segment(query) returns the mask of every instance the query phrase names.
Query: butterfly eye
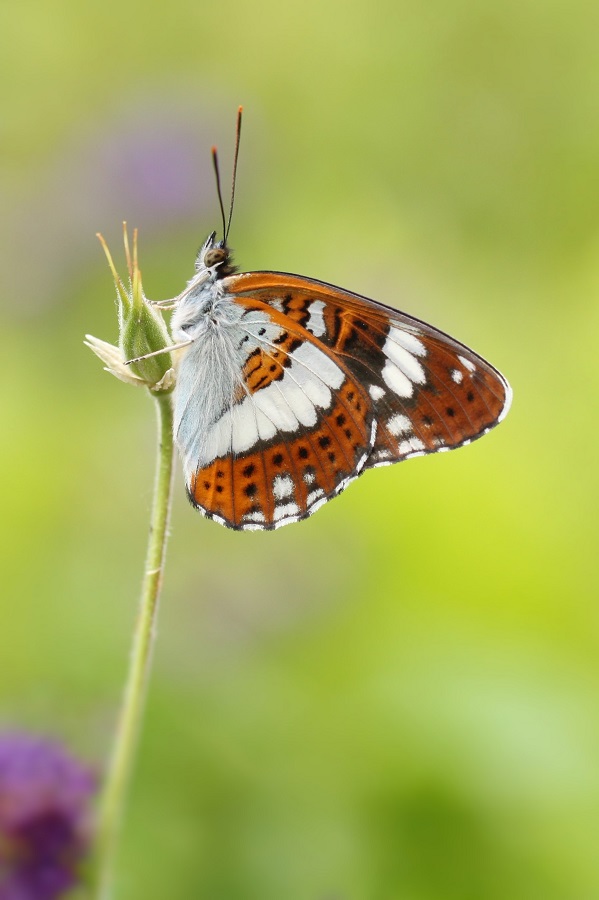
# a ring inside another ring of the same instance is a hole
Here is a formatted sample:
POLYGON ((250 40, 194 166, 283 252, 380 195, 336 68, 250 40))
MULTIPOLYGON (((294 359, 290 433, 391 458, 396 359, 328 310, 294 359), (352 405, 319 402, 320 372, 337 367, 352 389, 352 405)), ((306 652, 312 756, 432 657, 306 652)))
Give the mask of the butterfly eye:
POLYGON ((204 265, 209 268, 227 260, 228 254, 227 248, 213 248, 207 251, 204 257, 204 265))

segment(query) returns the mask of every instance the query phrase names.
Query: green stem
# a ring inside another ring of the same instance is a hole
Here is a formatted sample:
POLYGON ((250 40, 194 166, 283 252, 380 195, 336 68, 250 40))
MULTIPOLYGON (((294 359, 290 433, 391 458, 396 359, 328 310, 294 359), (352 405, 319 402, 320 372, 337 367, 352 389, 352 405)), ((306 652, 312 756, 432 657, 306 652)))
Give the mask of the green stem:
POLYGON ((95 881, 94 897, 98 900, 108 900, 112 895, 112 881, 119 834, 128 785, 132 771, 144 708, 146 691, 151 665, 152 649, 156 633, 155 625, 162 580, 168 534, 173 468, 172 409, 170 394, 154 394, 158 416, 158 454, 146 565, 137 621, 134 632, 129 671, 109 766, 101 798, 97 831, 95 881))

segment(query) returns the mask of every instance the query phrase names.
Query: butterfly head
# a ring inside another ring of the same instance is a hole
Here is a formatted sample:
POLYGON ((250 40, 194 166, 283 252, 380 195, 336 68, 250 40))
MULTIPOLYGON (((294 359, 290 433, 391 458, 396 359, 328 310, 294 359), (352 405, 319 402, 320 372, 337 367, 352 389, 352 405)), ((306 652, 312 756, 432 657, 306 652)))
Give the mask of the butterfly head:
POLYGON ((232 274, 237 271, 236 267, 233 265, 231 251, 227 245, 225 240, 216 241, 216 232, 212 232, 208 237, 198 252, 196 260, 196 271, 212 270, 216 279, 222 279, 232 274))

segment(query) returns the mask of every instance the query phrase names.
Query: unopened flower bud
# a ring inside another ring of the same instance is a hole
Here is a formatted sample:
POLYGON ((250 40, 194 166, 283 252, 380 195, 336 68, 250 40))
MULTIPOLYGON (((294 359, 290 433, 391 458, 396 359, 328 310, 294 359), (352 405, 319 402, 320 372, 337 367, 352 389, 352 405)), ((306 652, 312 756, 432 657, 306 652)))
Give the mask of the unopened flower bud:
POLYGON ((143 292, 142 281, 137 259, 137 232, 134 230, 133 247, 133 257, 130 253, 126 227, 124 227, 124 239, 129 277, 128 290, 124 285, 115 268, 108 248, 100 236, 116 286, 119 318, 119 347, 114 346, 88 335, 85 342, 106 364, 106 369, 125 382, 148 387, 154 391, 171 391, 175 381, 170 352, 158 352, 170 345, 168 330, 160 314, 146 299, 143 292))

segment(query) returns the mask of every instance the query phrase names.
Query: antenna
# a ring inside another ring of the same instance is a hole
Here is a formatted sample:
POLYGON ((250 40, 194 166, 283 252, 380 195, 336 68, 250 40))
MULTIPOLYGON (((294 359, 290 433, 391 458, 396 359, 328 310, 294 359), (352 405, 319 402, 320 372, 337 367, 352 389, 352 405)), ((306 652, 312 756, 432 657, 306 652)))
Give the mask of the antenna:
POLYGON ((223 229, 223 234, 226 244, 226 238, 225 234, 226 230, 226 226, 225 215, 222 197, 221 186, 218 162, 217 151, 217 147, 212 147, 212 153, 213 165, 215 173, 217 192, 220 209, 221 213, 223 229))
POLYGON ((225 216, 218 162, 217 151, 216 147, 212 147, 212 155, 216 181, 217 191, 222 220, 224 245, 226 245, 231 223, 234 203, 238 159, 240 140, 242 118, 243 106, 238 107, 236 130, 235 148, 232 179, 231 196, 228 220, 226 220, 225 216))
POLYGON ((238 156, 239 152, 241 129, 243 108, 241 105, 238 109, 236 129, 235 151, 233 169, 230 206, 226 232, 225 237, 225 244, 228 237, 232 217, 234 202, 238 156))

